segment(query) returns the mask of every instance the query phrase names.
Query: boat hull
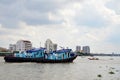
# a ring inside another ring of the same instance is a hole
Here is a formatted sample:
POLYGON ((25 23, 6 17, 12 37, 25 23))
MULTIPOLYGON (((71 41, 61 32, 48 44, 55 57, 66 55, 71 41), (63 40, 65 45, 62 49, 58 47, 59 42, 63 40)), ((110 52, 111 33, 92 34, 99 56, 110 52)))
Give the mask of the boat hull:
POLYGON ((19 57, 9 56, 5 56, 4 58, 5 62, 36 62, 42 59, 44 58, 25 58, 19 57))
POLYGON ((58 60, 46 59, 42 59, 37 61, 37 62, 42 63, 64 63, 73 62, 74 59, 76 59, 77 55, 76 56, 66 59, 58 60))
POLYGON ((67 59, 57 60, 48 59, 40 58, 24 58, 11 56, 5 56, 4 58, 5 62, 32 62, 45 63, 62 63, 73 62, 73 61, 77 56, 72 57, 67 59))

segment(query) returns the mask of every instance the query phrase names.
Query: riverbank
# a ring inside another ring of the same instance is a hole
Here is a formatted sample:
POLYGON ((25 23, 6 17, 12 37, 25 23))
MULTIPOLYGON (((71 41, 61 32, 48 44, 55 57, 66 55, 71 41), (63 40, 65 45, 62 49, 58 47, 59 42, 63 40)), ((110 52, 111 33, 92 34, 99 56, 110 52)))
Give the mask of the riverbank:
POLYGON ((120 54, 106 54, 100 53, 102 54, 97 53, 99 54, 92 53, 88 54, 82 54, 84 53, 80 54, 76 54, 79 56, 120 56, 120 54))
POLYGON ((14 53, 8 52, 0 52, 0 56, 11 55, 14 53))

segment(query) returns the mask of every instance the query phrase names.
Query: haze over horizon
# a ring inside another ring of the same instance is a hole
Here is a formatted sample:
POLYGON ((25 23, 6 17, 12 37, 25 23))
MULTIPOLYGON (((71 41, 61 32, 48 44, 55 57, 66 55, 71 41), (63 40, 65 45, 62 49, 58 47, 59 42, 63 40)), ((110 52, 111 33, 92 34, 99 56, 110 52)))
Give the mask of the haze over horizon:
POLYGON ((39 47, 41 41, 41 46, 43 46, 47 38, 51 39, 53 43, 57 43, 59 48, 59 46, 68 47, 74 49, 77 45, 84 46, 90 46, 91 52, 96 53, 96 52, 101 53, 110 53, 114 52, 116 53, 120 53, 120 0, 28 0, 0 0, 0 47, 3 47, 8 48, 9 44, 13 44, 22 39, 25 40, 29 40, 33 43, 33 47, 39 47))

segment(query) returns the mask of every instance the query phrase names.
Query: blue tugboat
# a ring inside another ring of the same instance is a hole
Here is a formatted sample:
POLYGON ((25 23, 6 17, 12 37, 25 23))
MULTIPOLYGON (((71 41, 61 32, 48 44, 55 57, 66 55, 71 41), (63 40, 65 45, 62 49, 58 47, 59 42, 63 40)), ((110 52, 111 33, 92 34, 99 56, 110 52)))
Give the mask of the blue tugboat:
POLYGON ((39 62, 44 63, 60 63, 73 62, 73 60, 78 56, 74 53, 73 53, 71 49, 62 49, 57 51, 56 51, 49 53, 50 54, 45 53, 45 58, 41 60, 37 61, 39 62))
POLYGON ((5 62, 35 62, 44 58, 44 54, 45 48, 38 48, 40 49, 35 49, 29 50, 25 52, 16 53, 13 55, 6 55, 4 58, 5 62))
POLYGON ((35 49, 29 50, 25 52, 20 53, 16 53, 13 55, 5 56, 4 59, 6 62, 33 62, 48 63, 62 63, 69 62, 73 62, 73 60, 78 56, 74 53, 73 53, 71 49, 63 49, 55 51, 48 53, 46 53, 46 49, 45 48, 41 48, 39 49, 35 49))

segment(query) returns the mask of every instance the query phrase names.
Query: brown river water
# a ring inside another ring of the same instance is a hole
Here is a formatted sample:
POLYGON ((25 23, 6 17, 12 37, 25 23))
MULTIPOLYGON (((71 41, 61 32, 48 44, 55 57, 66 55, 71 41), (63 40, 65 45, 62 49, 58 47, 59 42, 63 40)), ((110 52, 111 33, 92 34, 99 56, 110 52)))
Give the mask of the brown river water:
POLYGON ((30 63, 32 62, 24 63, 6 63, 3 58, 4 57, 0 57, 0 80, 120 80, 120 57, 96 57, 100 59, 98 60, 91 60, 87 59, 90 57, 82 57, 78 56, 73 62, 74 63, 51 63, 30 63))

